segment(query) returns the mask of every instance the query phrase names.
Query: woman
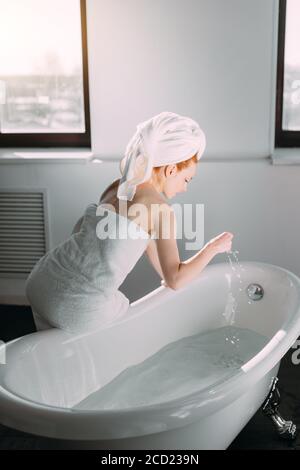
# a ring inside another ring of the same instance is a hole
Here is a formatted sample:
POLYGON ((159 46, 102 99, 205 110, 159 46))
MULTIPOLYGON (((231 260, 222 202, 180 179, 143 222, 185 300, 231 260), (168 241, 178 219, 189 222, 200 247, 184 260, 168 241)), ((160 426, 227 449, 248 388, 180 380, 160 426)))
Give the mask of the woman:
POLYGON ((197 164, 206 146, 205 135, 196 122, 189 118, 170 112, 163 112, 137 126, 137 130, 128 144, 120 166, 122 177, 111 184, 103 193, 98 204, 89 204, 84 214, 74 227, 71 237, 44 255, 34 267, 27 280, 26 293, 32 307, 37 329, 56 327, 75 333, 94 330, 112 323, 124 315, 129 307, 129 300, 117 289, 145 251, 151 263, 166 285, 173 289, 178 289, 195 279, 216 254, 230 251, 233 234, 225 232, 209 241, 199 252, 187 261, 180 261, 176 239, 175 215, 167 200, 186 189, 196 172, 197 164), (125 237, 119 234, 127 232, 125 237))

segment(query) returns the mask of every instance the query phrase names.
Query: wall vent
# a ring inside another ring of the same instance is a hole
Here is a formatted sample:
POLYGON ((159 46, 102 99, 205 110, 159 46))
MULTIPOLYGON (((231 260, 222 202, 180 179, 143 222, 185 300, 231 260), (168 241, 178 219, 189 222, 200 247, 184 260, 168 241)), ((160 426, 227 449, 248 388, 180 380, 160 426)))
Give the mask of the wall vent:
POLYGON ((46 252, 48 248, 45 214, 45 202, 46 190, 32 191, 34 190, 0 190, 0 278, 26 278, 36 263, 46 252))

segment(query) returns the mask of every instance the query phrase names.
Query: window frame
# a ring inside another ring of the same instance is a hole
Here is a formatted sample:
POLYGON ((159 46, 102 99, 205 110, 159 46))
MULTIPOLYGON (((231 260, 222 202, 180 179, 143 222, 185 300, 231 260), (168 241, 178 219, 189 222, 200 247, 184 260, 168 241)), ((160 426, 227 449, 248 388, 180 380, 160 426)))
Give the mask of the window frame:
POLYGON ((284 130, 282 128, 283 104, 284 78, 284 73, 285 65, 284 61, 285 55, 285 43, 286 21, 286 0, 279 0, 279 11, 278 34, 278 43, 277 66, 277 75, 276 98, 276 117, 275 140, 275 147, 285 148, 286 147, 300 147, 300 131, 284 130))
POLYGON ((4 134, 0 132, 0 148, 23 147, 41 148, 45 147, 49 148, 60 147, 78 147, 91 148, 91 136, 90 115, 89 92, 88 54, 87 31, 86 0, 80 0, 81 22, 82 56, 83 78, 83 94, 84 104, 85 126, 85 133, 12 133, 4 134))

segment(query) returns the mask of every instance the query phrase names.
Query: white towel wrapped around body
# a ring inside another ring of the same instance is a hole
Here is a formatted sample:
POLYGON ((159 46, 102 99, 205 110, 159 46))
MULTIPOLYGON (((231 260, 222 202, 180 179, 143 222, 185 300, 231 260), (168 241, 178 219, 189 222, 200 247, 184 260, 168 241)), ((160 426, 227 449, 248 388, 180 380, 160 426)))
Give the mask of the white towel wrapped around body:
MULTIPOLYGON (((106 210, 100 215, 96 215, 98 205, 93 203, 88 205, 86 209, 80 231, 74 234, 65 241, 48 252, 36 264, 27 279, 26 286, 26 293, 33 310, 52 327, 60 328, 74 333, 98 329, 113 322, 125 314, 129 306, 129 300, 118 288, 132 269, 146 248, 150 235, 143 231, 135 238, 118 239, 109 237, 101 239, 97 225, 103 216, 108 217, 106 210)), ((109 219, 110 227, 116 234, 131 224, 137 224, 124 217, 110 210, 109 219)))

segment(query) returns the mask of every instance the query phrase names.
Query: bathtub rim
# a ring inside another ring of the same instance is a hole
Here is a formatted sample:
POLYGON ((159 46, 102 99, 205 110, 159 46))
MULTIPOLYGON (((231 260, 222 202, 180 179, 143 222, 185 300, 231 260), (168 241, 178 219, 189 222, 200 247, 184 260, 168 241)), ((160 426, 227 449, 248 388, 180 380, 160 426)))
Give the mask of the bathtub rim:
MULTIPOLYGON (((125 418, 131 418, 133 423, 140 415, 144 423, 143 434, 149 434, 158 431, 153 431, 153 424, 156 429, 158 421, 167 430, 185 425, 211 413, 231 402, 259 380, 266 373, 273 369, 296 340, 300 331, 300 304, 291 318, 282 324, 281 330, 286 329, 286 333, 283 338, 273 341, 276 334, 272 336, 266 346, 273 342, 271 352, 261 359, 256 365, 245 372, 239 371, 215 387, 211 386, 199 392, 194 392, 186 396, 152 405, 112 410, 79 410, 75 408, 70 409, 41 404, 18 396, 6 389, 0 385, 0 402, 4 405, 0 411, 0 417, 4 419, 3 424, 28 432, 28 426, 23 427, 18 424, 18 419, 11 418, 15 414, 25 416, 28 423, 36 419, 55 422, 68 417, 74 424, 78 419, 78 426, 84 420, 93 420, 96 426, 99 416, 110 424, 112 419, 121 422, 125 418), (186 415, 177 416, 180 411, 186 415), (213 388, 215 393, 209 393, 213 388)), ((253 262, 242 262, 248 264, 273 268, 285 273, 294 280, 300 291, 300 279, 294 274, 284 268, 267 263, 253 262)), ((227 263, 216 263, 210 267, 221 269, 222 265, 227 265, 227 263)), ((119 437, 133 437, 132 432, 127 433, 123 431, 119 437)), ((56 433, 44 434, 50 437, 59 438, 56 433)), ((24 337, 20 337, 6 344, 12 344, 24 337)), ((85 439, 81 436, 77 437, 73 435, 72 439, 85 439)), ((138 312, 125 320, 133 319, 138 312)), ((164 285, 156 290, 167 289, 164 285)), ((99 438, 100 430, 98 430, 97 439, 99 438)), ((115 432, 113 438, 118 438, 115 432)), ((199 281, 198 277, 195 282, 199 281)))
MULTIPOLYGON (((131 315, 123 319, 122 318, 116 323, 119 325, 131 321, 145 312, 144 307, 149 308, 153 305, 152 304, 148 305, 156 294, 166 294, 167 297, 179 294, 181 290, 175 291, 165 286, 159 286, 158 288, 152 291, 141 298, 131 303, 132 307, 136 309, 131 315)), ((281 327, 270 339, 263 349, 256 355, 244 364, 243 367, 259 355, 267 347, 272 343, 277 334, 285 328, 286 328, 286 333, 283 338, 278 341, 274 344, 272 349, 285 339, 287 342, 288 333, 291 329, 287 327, 294 326, 292 327, 300 326, 300 303, 299 306, 292 318, 289 319, 284 322, 281 327), (298 316, 298 320, 294 319, 298 316)), ((300 292, 300 278, 293 273, 281 267, 267 263, 251 261, 252 262, 243 261, 244 264, 256 266, 264 266, 274 268, 281 271, 290 276, 291 276, 299 288, 299 294, 300 292)), ((125 408, 129 411, 160 407, 160 404, 164 406, 182 401, 182 397, 157 404, 125 408)), ((237 376, 244 376, 240 370, 232 376, 220 382, 216 386, 218 389, 223 384, 233 380, 237 376)), ((194 395, 205 394, 213 387, 209 386, 200 391, 192 393, 184 397, 193 397, 194 395)), ((29 336, 37 333, 32 333, 15 339, 6 343, 6 347, 10 347, 17 342, 26 336, 29 336)), ((207 269, 214 268, 220 269, 219 266, 227 266, 229 264, 225 262, 221 262, 208 266, 207 269)), ((60 409, 67 410, 67 408, 63 408, 50 405, 39 404, 43 407, 54 409, 60 409)), ((78 335, 70 334, 71 340, 73 341, 81 337, 86 335, 86 332, 83 335, 79 334, 78 335)), ((0 383, 0 391, 4 390, 17 397, 23 400, 23 398, 3 388, 0 383)), ((183 289, 187 290, 191 284, 195 284, 200 281, 200 276, 189 285, 183 289)), ((121 408, 114 410, 107 410, 108 413, 120 412, 121 408)), ((111 325, 107 325, 101 331, 111 328, 111 325)), ((38 403, 25 398, 24 400, 33 403, 38 403)), ((106 412, 106 410, 92 410, 98 412, 106 412)), ((75 410, 79 412, 84 412, 88 410, 75 410)), ((256 365, 258 366, 263 361, 261 361, 256 365)), ((291 332, 289 336, 293 337, 291 332)), ((97 334, 97 332, 89 334, 97 334)), ((296 341, 296 337, 292 344, 296 341)))

